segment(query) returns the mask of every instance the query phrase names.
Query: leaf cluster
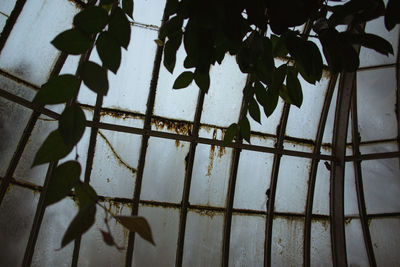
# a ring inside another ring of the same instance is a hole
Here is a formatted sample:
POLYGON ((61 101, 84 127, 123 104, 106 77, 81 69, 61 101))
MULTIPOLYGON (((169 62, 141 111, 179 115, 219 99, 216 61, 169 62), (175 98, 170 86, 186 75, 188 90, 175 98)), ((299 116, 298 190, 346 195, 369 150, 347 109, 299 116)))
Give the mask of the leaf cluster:
MULTIPOLYGON (((273 113, 280 97, 285 102, 300 107, 302 105, 303 97, 300 77, 313 85, 321 79, 324 66, 320 50, 315 42, 307 39, 313 37, 322 47, 322 51, 328 64, 327 68, 333 73, 355 71, 359 65, 359 56, 355 46, 363 46, 374 50, 385 55, 393 54, 393 49, 390 43, 379 36, 364 32, 363 24, 384 15, 386 28, 391 31, 400 20, 400 8, 397 0, 390 0, 385 8, 384 0, 354 0, 346 1, 334 0, 330 1, 314 0, 259 0, 245 1, 239 0, 203 1, 181 0, 168 0, 166 7, 168 19, 161 28, 158 43, 164 44, 164 66, 172 73, 176 63, 176 54, 182 43, 187 56, 182 64, 188 70, 179 75, 173 86, 174 89, 186 88, 194 80, 201 90, 207 92, 210 85, 210 66, 221 63, 227 53, 234 56, 241 72, 249 74, 250 79, 243 91, 245 95, 246 103, 244 114, 248 113, 254 120, 260 123, 260 107, 267 117, 273 113), (306 24, 312 26, 304 33, 299 32, 296 27, 306 24), (340 25, 346 25, 348 29, 341 33, 338 29, 340 25), (276 57, 286 62, 278 66, 276 57), (309 34, 312 28, 314 34, 309 34)), ((238 134, 246 140, 250 141, 250 129, 247 118, 241 115, 241 120, 227 129, 225 136, 225 144, 229 144, 238 134)))

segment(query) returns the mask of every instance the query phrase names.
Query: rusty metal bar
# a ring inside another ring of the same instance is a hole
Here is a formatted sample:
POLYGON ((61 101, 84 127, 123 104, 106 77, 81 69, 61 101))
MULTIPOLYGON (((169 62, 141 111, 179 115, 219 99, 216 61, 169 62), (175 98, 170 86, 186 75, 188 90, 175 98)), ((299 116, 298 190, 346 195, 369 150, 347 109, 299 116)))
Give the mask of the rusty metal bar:
MULTIPOLYGON (((163 46, 157 46, 156 54, 155 56, 153 68, 152 78, 150 82, 150 87, 147 104, 146 115, 143 130, 147 132, 151 130, 151 119, 153 112, 155 101, 156 92, 163 51, 163 46)), ((138 171, 137 173, 134 191, 133 198, 134 203, 132 209, 132 215, 137 215, 138 213, 139 204, 142 182, 148 143, 149 139, 149 135, 143 135, 142 139, 138 165, 138 171)), ((133 251, 134 249, 135 233, 130 231, 128 242, 125 265, 126 267, 130 267, 132 264, 133 251)), ((168 18, 167 14, 165 8, 162 20, 162 26, 168 18)), ((159 34, 158 38, 164 41, 159 34)))
MULTIPOLYGON (((304 242, 303 263, 306 267, 310 266, 311 246, 311 233, 312 213, 313 207, 315 186, 318 167, 319 159, 314 158, 312 161, 310 173, 309 184, 307 194, 306 210, 305 223, 304 242)), ((313 153, 316 155, 319 155, 321 150, 322 140, 329 110, 338 75, 333 75, 330 80, 328 86, 318 128, 316 138, 316 142, 313 153)))
MULTIPOLYGON (((397 120, 398 132, 397 140, 399 152, 400 150, 400 30, 398 33, 399 36, 398 41, 399 41, 397 49, 397 57, 396 64, 397 62, 396 69, 396 86, 397 91, 396 98, 397 96, 396 103, 396 108, 395 106, 397 120)), ((400 156, 399 158, 399 167, 400 165, 400 156)))
MULTIPOLYGON (((374 253, 369 229, 368 222, 366 207, 364 194, 362 173, 361 164, 361 160, 354 161, 355 183, 356 187, 357 197, 360 219, 361 224, 364 238, 365 245, 370 266, 374 267, 377 266, 374 253)), ((358 129, 358 124, 357 101, 357 84, 355 79, 354 81, 352 103, 352 108, 351 112, 352 116, 352 130, 353 154, 359 157, 360 153, 360 135, 358 129)))
MULTIPOLYGON (((189 150, 187 157, 187 163, 185 172, 184 185, 182 197, 180 219, 177 246, 175 264, 176 267, 181 267, 183 258, 184 242, 185 235, 187 214, 189 205, 189 198, 192 176, 193 167, 197 144, 196 142, 191 142, 189 150)), ((196 110, 193 124, 192 135, 195 138, 197 138, 199 134, 201 116, 204 102, 205 95, 205 91, 201 90, 200 91, 197 102, 196 110)))
POLYGON ((0 38, 0 55, 11 32, 26 2, 26 0, 17 0, 13 9, 10 15, 7 20, 2 32, 1 31, 0 38))

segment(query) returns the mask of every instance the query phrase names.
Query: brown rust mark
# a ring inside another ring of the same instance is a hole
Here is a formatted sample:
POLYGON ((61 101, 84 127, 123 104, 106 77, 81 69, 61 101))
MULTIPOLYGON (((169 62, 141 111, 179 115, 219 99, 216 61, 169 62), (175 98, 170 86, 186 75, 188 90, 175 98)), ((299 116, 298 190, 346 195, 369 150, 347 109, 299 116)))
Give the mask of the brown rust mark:
MULTIPOLYGON (((214 160, 215 149, 215 145, 211 145, 210 149, 209 158, 209 162, 207 170, 207 172, 206 176, 211 176, 211 172, 213 168, 214 160)), ((217 129, 215 128, 214 127, 212 139, 215 140, 216 140, 217 136, 217 129)))
POLYGON ((180 144, 180 141, 179 140, 175 140, 175 146, 178 148, 180 144))
MULTIPOLYGON (((102 109, 100 113, 101 116, 109 116, 115 118, 124 119, 122 120, 129 119, 137 119, 144 120, 144 115, 138 113, 134 113, 129 111, 120 110, 103 108, 102 109)), ((93 107, 89 106, 87 106, 87 109, 93 110, 93 107)))
POLYGON ((211 218, 213 218, 216 214, 217 216, 217 212, 210 210, 202 210, 192 209, 194 210, 190 210, 192 211, 199 214, 201 216, 207 216, 211 218))
POLYGON ((190 123, 183 121, 173 121, 168 119, 157 117, 153 117, 151 121, 151 122, 155 127, 158 130, 166 128, 168 131, 183 135, 191 136, 192 126, 190 123))
POLYGON ((125 162, 115 150, 110 142, 104 135, 101 131, 98 131, 99 136, 102 137, 102 138, 110 149, 119 163, 121 165, 125 167, 133 173, 131 174, 136 174, 137 170, 137 169, 132 167, 125 162))

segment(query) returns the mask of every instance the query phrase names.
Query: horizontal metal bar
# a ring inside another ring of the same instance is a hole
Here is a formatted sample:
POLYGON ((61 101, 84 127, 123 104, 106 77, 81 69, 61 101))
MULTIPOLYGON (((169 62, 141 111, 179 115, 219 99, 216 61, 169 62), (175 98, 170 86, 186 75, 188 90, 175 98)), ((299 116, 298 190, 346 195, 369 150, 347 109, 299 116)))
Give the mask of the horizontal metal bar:
POLYGON ((387 68, 391 68, 398 67, 398 63, 392 63, 390 64, 385 64, 369 66, 363 67, 361 67, 356 71, 361 72, 359 71, 373 70, 387 68))

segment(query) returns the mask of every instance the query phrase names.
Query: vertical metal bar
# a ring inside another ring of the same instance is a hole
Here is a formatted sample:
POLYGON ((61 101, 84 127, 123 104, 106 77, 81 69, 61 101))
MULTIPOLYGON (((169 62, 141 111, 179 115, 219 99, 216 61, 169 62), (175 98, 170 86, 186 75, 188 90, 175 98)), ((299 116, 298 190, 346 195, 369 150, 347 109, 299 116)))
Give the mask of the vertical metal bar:
MULTIPOLYGON (((1 205, 8 187, 12 179, 12 177, 15 171, 23 152, 31 134, 36 123, 40 115, 40 112, 34 111, 31 116, 22 134, 21 138, 18 143, 16 151, 15 151, 8 167, 5 175, 1 182, 0 187, 0 205, 1 205)), ((61 53, 50 75, 50 78, 58 75, 61 69, 67 58, 67 54, 61 53)))
MULTIPOLYGON (((320 160, 316 157, 312 159, 310 174, 309 187, 308 187, 306 207, 305 216, 304 251, 303 258, 304 266, 310 266, 311 244, 311 237, 312 215, 314 196, 315 187, 318 165, 320 160)), ((329 110, 338 75, 332 75, 329 82, 321 115, 320 120, 318 127, 315 144, 313 152, 315 156, 319 156, 320 155, 321 145, 326 123, 329 110)))
MULTIPOLYGON (((398 32, 399 37, 398 40, 397 54, 396 67, 396 78, 397 92, 396 97, 397 95, 396 106, 396 113, 397 117, 398 133, 397 139, 398 147, 399 151, 400 149, 400 29, 398 32)), ((399 159, 399 167, 400 165, 400 157, 399 159)))
MULTIPOLYGON (((240 157, 241 149, 236 147, 233 152, 231 165, 230 170, 230 174, 228 188, 226 203, 226 211, 224 221, 223 235, 222 266, 224 267, 228 267, 229 263, 229 255, 230 243, 231 227, 232 219, 233 207, 236 185, 238 166, 240 157)), ((244 90, 243 94, 244 94, 243 98, 240 112, 239 121, 247 116, 247 107, 249 103, 250 98, 244 90)), ((243 136, 239 133, 237 143, 243 143, 243 136)), ((246 86, 248 85, 251 79, 249 75, 246 82, 246 86)))
POLYGON ((272 229, 274 213, 274 209, 276 190, 277 183, 280 163, 282 155, 280 152, 283 150, 283 145, 286 128, 289 113, 290 109, 290 104, 285 103, 283 108, 283 112, 281 118, 280 123, 277 130, 277 141, 275 145, 277 150, 277 154, 275 154, 273 164, 271 175, 271 180, 270 184, 268 200, 267 205, 267 213, 265 233, 264 259, 264 267, 271 267, 271 261, 272 239, 272 229))
POLYGON ((337 161, 332 161, 331 164, 332 168, 331 175, 330 202, 331 237, 332 239, 332 253, 334 266, 347 266, 346 244, 345 239, 344 214, 344 184, 346 144, 348 125, 349 113, 351 101, 353 81, 355 77, 355 73, 342 73, 340 79, 338 91, 333 134, 333 139, 332 152, 337 161))
POLYGON ((1 31, 0 40, 0 55, 11 32, 26 2, 26 0, 17 0, 15 4, 14 8, 11 13, 7 20, 2 32, 1 31))
MULTIPOLYGON (((187 211, 189 206, 189 198, 191 183, 194 160, 195 155, 197 146, 197 142, 191 142, 187 158, 187 163, 185 173, 185 178, 182 198, 180 220, 177 247, 175 263, 175 267, 181 267, 182 265, 184 244, 185 233, 186 227, 187 211)), ((194 120, 192 134, 193 138, 197 138, 199 134, 200 123, 201 117, 204 101, 205 95, 205 91, 201 90, 198 97, 196 110, 194 120)))
MULTIPOLYGON (((157 86, 162 57, 163 47, 158 45, 156 52, 153 68, 152 78, 150 84, 149 97, 148 95, 147 107, 144 125, 145 130, 151 130, 151 119, 153 112, 155 100, 157 86)), ((135 186, 134 190, 133 199, 132 215, 137 215, 138 213, 139 204, 145 161, 146 156, 149 137, 148 135, 142 136, 141 148, 139 156, 138 168, 135 186)), ((126 255, 126 259, 125 266, 129 267, 132 265, 133 249, 134 251, 135 232, 130 232, 128 241, 128 245, 126 255)), ((162 26, 168 18, 167 14, 165 8, 162 20, 162 26)), ((159 35, 158 37, 164 41, 159 35)))
MULTIPOLYGON (((365 201, 362 176, 361 161, 359 158, 354 161, 355 179, 358 205, 360 217, 361 224, 366 248, 370 266, 375 267, 377 266, 373 249, 370 232, 369 230, 367 214, 365 201)), ((360 150, 360 135, 358 129, 358 124, 357 101, 357 93, 356 78, 353 83, 354 85, 353 89, 352 110, 351 109, 352 116, 352 129, 353 155, 357 157, 361 155, 360 150)))

